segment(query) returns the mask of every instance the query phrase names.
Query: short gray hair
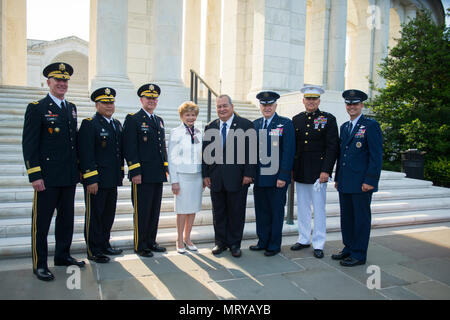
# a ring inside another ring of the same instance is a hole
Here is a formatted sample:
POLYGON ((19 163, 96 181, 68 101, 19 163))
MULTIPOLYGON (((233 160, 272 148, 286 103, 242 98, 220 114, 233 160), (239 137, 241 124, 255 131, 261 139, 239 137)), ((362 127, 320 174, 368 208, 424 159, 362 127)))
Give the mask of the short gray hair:
POLYGON ((230 96, 226 94, 222 94, 220 95, 215 99, 226 98, 227 98, 230 105, 233 105, 232 100, 230 96))

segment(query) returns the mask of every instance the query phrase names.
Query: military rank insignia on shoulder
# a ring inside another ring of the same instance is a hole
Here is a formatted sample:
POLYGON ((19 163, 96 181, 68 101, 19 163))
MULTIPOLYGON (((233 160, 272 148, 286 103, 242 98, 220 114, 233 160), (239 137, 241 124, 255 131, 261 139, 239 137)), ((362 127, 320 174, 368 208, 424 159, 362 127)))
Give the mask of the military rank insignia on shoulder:
POLYGON ((37 101, 32 101, 31 104, 35 104, 35 105, 40 103, 37 101))
POLYGON ((90 121, 93 119, 90 117, 88 118, 87 118, 84 120, 90 121))

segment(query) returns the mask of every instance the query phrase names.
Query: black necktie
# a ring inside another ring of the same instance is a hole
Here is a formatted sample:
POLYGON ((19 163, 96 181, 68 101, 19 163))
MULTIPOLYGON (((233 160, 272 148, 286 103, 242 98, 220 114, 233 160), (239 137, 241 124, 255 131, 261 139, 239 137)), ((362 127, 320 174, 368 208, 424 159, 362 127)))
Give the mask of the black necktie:
POLYGON ((115 128, 112 118, 109 122, 109 124, 113 131, 114 133, 116 131, 115 128))
POLYGON ((157 126, 156 117, 152 114, 150 118, 151 118, 151 119, 155 125, 156 126, 157 126))
POLYGON ((264 123, 263 129, 267 129, 267 118, 266 120, 265 118, 264 123))
POLYGON ((352 131, 353 124, 351 121, 348 126, 348 134, 350 135, 352 131))

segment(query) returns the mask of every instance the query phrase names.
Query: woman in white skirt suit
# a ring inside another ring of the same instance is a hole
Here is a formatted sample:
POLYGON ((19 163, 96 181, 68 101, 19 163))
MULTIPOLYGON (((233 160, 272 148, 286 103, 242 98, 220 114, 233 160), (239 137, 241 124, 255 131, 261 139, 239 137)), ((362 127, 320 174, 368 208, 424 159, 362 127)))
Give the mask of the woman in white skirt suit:
POLYGON ((186 252, 185 246, 192 251, 196 251, 197 247, 191 242, 190 236, 195 217, 195 213, 201 210, 202 201, 203 183, 201 174, 202 152, 202 134, 200 130, 194 126, 199 110, 198 106, 192 102, 188 101, 181 104, 178 110, 182 123, 177 127, 171 130, 168 147, 168 162, 170 179, 172 186, 172 191, 175 196, 175 210, 177 214, 177 232, 178 236, 176 244, 178 254, 186 252))

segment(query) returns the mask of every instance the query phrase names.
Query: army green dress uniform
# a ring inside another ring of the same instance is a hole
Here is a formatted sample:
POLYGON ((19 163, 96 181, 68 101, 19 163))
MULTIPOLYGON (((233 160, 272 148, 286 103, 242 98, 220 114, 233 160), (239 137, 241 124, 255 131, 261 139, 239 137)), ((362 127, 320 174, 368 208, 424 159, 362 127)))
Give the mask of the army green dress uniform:
MULTIPOLYGON (((124 174, 124 160, 122 142, 122 134, 123 130, 120 121, 113 118, 109 121, 98 112, 91 118, 84 119, 80 127, 78 136, 80 165, 82 172, 82 181, 84 188, 86 210, 85 215, 85 228, 84 232, 87 249, 88 259, 101 263, 110 261, 104 254, 120 254, 122 250, 115 251, 110 244, 110 235, 116 212, 117 192, 117 187, 122 185, 124 174), (95 195, 88 193, 86 187, 98 182, 98 191, 95 195)), ((114 102, 116 94, 115 89, 106 87, 98 89, 92 93, 91 100, 95 102, 114 102)))
MULTIPOLYGON (((134 176, 142 175, 142 184, 132 184, 132 192, 131 196, 134 210, 134 250, 139 254, 143 253, 147 256, 152 256, 151 251, 155 251, 160 252, 166 249, 159 247, 156 241, 163 187, 163 182, 167 182, 167 155, 165 139, 165 131, 163 119, 153 114, 152 115, 152 120, 143 108, 139 112, 132 114, 128 114, 124 123, 124 152, 128 167, 128 174, 130 182, 134 176)), ((154 84, 147 84, 138 89, 138 97, 144 96, 153 98, 157 98, 160 93, 160 88, 154 84)))
MULTIPOLYGON (((33 102, 28 105, 25 113, 22 140, 23 154, 30 183, 43 178, 45 191, 34 192, 32 215, 32 228, 31 233, 33 269, 35 273, 39 270, 48 270, 47 261, 48 251, 47 236, 55 208, 57 212, 55 226, 55 235, 56 243, 54 260, 56 265, 66 265, 70 255, 70 248, 73 234, 74 216, 74 200, 76 185, 79 181, 79 173, 77 157, 77 110, 75 104, 63 100, 60 107, 51 96, 47 94, 46 98, 33 102)), ((43 73, 45 77, 68 80, 73 72, 71 65, 63 63, 55 63, 46 67, 43 73)), ((54 280, 49 276, 46 280, 54 280)))

